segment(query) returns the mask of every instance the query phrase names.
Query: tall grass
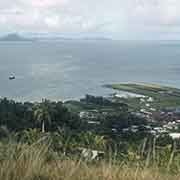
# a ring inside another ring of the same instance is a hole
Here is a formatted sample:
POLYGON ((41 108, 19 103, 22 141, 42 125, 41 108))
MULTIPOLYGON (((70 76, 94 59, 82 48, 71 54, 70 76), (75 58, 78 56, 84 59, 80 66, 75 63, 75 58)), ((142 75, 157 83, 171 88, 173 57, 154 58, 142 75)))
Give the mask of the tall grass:
MULTIPOLYGON (((161 169, 156 165, 146 166, 139 163, 132 164, 124 161, 120 162, 112 158, 110 160, 93 163, 88 163, 81 160, 81 158, 73 159, 61 157, 54 152, 50 150, 49 145, 41 143, 36 143, 31 145, 23 144, 18 144, 8 143, 10 144, 0 146, 0 180, 176 180, 180 179, 180 173, 173 174, 167 169, 161 169)), ((153 155, 155 160, 155 150, 153 150, 153 155)), ((172 161, 173 157, 170 157, 170 161, 172 161)))

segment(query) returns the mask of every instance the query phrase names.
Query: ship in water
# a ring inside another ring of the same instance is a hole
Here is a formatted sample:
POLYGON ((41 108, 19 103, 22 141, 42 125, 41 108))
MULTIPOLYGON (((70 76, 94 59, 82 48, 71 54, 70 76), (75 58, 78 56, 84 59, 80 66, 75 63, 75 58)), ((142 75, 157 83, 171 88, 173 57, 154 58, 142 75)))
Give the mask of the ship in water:
POLYGON ((15 78, 15 76, 11 75, 10 77, 9 75, 9 80, 14 80, 15 78))

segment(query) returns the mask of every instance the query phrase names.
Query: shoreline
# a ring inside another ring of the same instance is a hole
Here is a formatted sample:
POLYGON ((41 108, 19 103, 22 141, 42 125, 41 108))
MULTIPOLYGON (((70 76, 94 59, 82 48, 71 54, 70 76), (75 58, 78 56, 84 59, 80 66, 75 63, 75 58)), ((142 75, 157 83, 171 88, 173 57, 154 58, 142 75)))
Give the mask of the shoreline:
MULTIPOLYGON (((126 82, 128 83, 110 84, 105 84, 100 87, 105 88, 109 88, 107 89, 112 90, 112 92, 102 93, 102 95, 97 94, 93 93, 87 93, 88 94, 96 96, 100 96, 108 98, 108 97, 112 97, 114 95, 118 98, 141 98, 150 97, 165 96, 165 95, 180 99, 180 88, 178 88, 171 86, 168 85, 168 86, 158 84, 146 83, 132 83, 126 82)), ((26 103, 24 102, 37 103, 42 101, 38 98, 22 98, 24 97, 19 98, 15 98, 3 96, 4 97, 0 96, 0 99, 7 98, 7 99, 11 99, 17 102, 19 102, 26 103), (40 100, 35 100, 38 99, 40 100)), ((45 99, 56 102, 61 101, 61 102, 65 103, 69 101, 78 101, 86 95, 86 93, 84 94, 82 95, 77 97, 69 98, 46 98, 45 96, 45 99)))

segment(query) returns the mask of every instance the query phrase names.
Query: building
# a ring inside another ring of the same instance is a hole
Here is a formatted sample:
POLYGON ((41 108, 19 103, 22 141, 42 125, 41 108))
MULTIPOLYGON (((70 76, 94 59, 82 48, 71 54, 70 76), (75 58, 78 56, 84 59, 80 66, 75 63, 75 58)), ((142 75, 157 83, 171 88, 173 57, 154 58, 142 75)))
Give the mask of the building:
POLYGON ((180 139, 180 133, 170 133, 169 136, 173 139, 180 139))

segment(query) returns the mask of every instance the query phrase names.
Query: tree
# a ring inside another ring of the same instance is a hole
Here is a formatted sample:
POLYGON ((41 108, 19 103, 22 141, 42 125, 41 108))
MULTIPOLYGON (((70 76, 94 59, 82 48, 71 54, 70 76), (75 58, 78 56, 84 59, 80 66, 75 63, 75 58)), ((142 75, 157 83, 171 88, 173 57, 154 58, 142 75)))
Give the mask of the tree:
POLYGON ((41 123, 41 129, 44 134, 45 130, 45 124, 47 123, 51 123, 50 107, 50 102, 48 100, 44 99, 43 98, 42 103, 36 105, 35 108, 34 114, 35 120, 39 123, 41 123))
POLYGON ((7 127, 2 125, 1 127, 0 125, 0 139, 3 138, 4 138, 8 137, 10 133, 7 127))

